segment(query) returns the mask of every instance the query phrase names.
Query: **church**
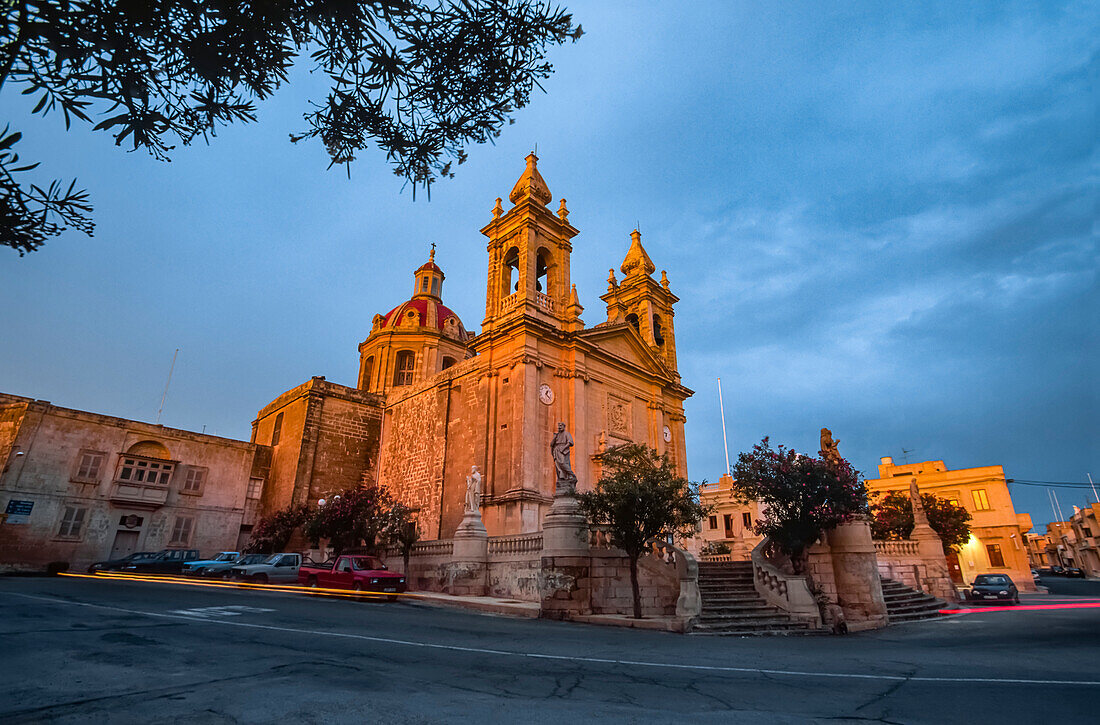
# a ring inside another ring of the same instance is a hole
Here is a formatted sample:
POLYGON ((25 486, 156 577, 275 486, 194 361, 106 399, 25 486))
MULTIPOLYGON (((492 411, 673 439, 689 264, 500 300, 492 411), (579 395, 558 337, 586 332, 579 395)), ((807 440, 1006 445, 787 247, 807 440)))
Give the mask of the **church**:
POLYGON ((310 503, 360 483, 384 485, 395 498, 414 508, 422 540, 451 538, 463 517, 467 475, 475 465, 483 475, 482 519, 490 537, 539 531, 552 500, 556 476, 549 448, 559 422, 574 436, 572 459, 580 490, 589 490, 600 477, 599 454, 607 448, 630 442, 646 444, 669 456, 680 474, 687 477, 683 401, 693 393, 682 384, 677 368, 673 295, 665 271, 655 280, 656 269, 635 229, 617 274, 611 268, 605 293, 606 319, 587 328, 570 269, 571 242, 580 232, 570 224, 565 198, 552 210, 552 196, 532 153, 509 195, 509 210, 498 197, 489 222, 480 231, 487 238, 485 311, 480 333, 474 334, 444 302, 445 275, 432 250, 427 261, 413 272, 412 297, 373 319, 372 328, 359 347, 359 375, 354 389, 316 377, 276 398, 259 412, 252 426, 252 443, 272 446, 272 463, 262 503, 265 514, 294 503, 310 503))

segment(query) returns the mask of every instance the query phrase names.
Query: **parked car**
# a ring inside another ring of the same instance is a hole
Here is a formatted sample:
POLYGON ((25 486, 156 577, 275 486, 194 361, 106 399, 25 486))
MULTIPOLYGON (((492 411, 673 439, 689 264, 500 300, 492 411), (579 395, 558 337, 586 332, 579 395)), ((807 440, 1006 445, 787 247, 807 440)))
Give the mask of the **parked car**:
POLYGON ((302 560, 301 554, 286 553, 278 553, 270 556, 260 564, 233 566, 230 570, 230 578, 259 583, 297 583, 298 573, 302 560))
POLYGON ((1055 575, 1065 575, 1065 570, 1062 566, 1054 565, 1051 568, 1050 574, 1055 575))
POLYGON ((969 600, 973 602, 998 601, 1010 601, 1019 605, 1019 591, 1009 576, 1002 574, 983 574, 977 576, 968 595, 969 600))
POLYGON ((230 551, 224 551, 219 553, 212 558, 206 559, 201 559, 185 563, 182 569, 182 573, 186 575, 194 575, 198 574, 207 566, 218 563, 227 563, 231 564, 240 558, 240 552, 230 551))
POLYGON ((303 585, 313 587, 349 589, 357 591, 388 594, 391 601, 397 599, 396 594, 407 591, 406 579, 403 575, 388 571, 387 567, 376 557, 365 555, 344 555, 320 565, 309 563, 301 565, 298 574, 298 582, 303 585))
POLYGON ((166 549, 146 558, 134 559, 122 569, 126 572, 166 574, 180 574, 184 563, 200 559, 200 554, 198 550, 190 549, 166 549))
POLYGON ((1079 578, 1085 578, 1085 575, 1082 569, 1075 567, 1066 567, 1064 574, 1066 577, 1079 578))
POLYGON ((98 571, 115 571, 120 570, 133 561, 137 559, 146 559, 155 556, 157 552, 135 552, 124 557, 95 563, 88 567, 88 573, 94 573, 98 571))
POLYGON ((225 561, 208 564, 195 574, 205 577, 220 577, 227 578, 231 576, 231 569, 236 566, 248 566, 262 563, 270 556, 266 554, 245 554, 232 561, 225 561))

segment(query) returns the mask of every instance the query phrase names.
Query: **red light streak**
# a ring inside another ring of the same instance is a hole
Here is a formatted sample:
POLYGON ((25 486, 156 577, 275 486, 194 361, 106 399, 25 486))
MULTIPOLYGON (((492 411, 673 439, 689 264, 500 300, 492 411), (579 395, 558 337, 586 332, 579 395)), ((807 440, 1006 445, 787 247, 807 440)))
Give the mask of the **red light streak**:
POLYGON ((971 608, 953 609, 942 609, 938 611, 942 614, 966 614, 996 611, 1052 610, 1061 609, 1100 608, 1100 602, 1090 603, 1081 602, 1077 603, 1030 605, 994 606, 984 606, 971 608))

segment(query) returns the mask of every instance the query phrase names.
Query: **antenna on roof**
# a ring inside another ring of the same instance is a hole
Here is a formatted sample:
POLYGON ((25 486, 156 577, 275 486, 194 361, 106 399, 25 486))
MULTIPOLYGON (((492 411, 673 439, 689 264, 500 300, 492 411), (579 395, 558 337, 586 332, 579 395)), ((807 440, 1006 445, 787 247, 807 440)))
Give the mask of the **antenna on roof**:
POLYGON ((167 394, 178 353, 180 348, 176 348, 173 357, 165 387, 156 418, 156 424, 159 426, 164 404, 167 394))
POLYGON ((917 449, 907 449, 903 446, 901 447, 902 453, 902 457, 905 464, 909 463, 908 459, 908 455, 917 449))

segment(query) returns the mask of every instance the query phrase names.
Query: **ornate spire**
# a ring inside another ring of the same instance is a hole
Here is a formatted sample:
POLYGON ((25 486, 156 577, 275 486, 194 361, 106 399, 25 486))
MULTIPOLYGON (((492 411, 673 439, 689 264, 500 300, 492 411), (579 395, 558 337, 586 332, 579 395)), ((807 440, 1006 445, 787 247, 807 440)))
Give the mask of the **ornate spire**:
POLYGON ((640 232, 636 229, 631 233, 632 243, 620 268, 621 272, 627 277, 643 274, 648 276, 657 269, 642 246, 640 232))
POLYGON ((546 183, 537 169, 538 156, 531 152, 526 158, 527 166, 524 172, 514 186, 509 196, 511 201, 516 204, 529 197, 544 206, 552 202, 552 195, 546 183))

